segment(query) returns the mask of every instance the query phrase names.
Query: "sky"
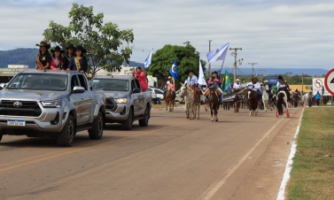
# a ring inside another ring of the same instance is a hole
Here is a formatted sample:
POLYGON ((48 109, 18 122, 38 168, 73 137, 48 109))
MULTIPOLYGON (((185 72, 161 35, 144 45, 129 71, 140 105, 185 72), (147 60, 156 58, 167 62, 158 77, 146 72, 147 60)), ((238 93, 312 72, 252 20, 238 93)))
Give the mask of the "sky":
MULTIPOLYGON (((241 47, 242 51, 238 51, 238 58, 244 59, 241 67, 252 67, 247 63, 256 62, 255 68, 317 68, 330 69, 334 67, 334 1, 328 0, 229 0, 124 0, 120 1, 112 0, 83 0, 79 1, 57 0, 0 0, 0 50, 8 50, 18 48, 32 48, 43 39, 42 34, 51 20, 63 25, 69 25, 68 13, 71 8, 72 3, 76 3, 94 7, 94 13, 104 13, 104 22, 110 22, 117 23, 121 29, 133 29, 135 38, 133 52, 130 60, 143 62, 152 48, 156 50, 161 48, 166 44, 181 45, 188 40, 201 54, 201 58, 205 60, 209 49, 209 40, 212 40, 212 49, 216 49, 228 42, 230 43, 230 47, 241 47)), ((226 58, 224 67, 231 68, 233 64, 233 56, 229 53, 226 58)), ((213 67, 220 67, 221 61, 212 63, 213 67)))

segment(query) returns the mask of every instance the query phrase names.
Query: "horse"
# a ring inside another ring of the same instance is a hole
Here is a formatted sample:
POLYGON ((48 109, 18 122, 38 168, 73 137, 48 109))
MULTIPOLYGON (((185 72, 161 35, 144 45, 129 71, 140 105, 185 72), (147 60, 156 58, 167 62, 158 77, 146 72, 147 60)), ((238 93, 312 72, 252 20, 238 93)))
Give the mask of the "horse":
POLYGON ((175 96, 172 89, 168 86, 165 94, 165 95, 166 111, 173 112, 174 110, 175 100, 175 96))
POLYGON ((196 115, 198 118, 199 120, 200 116, 200 101, 199 103, 197 97, 195 97, 195 93, 194 89, 190 86, 183 84, 182 85, 180 91, 180 96, 185 98, 185 111, 187 118, 191 120, 196 118, 196 115), (197 116, 197 112, 198 112, 198 116, 197 116))
POLYGON ((249 116, 257 116, 257 112, 256 110, 258 106, 257 92, 250 89, 246 89, 248 90, 245 90, 246 95, 247 93, 248 105, 250 112, 249 116))
POLYGON ((287 95, 285 91, 280 91, 279 93, 278 91, 277 98, 277 104, 276 117, 278 118, 279 116, 283 116, 284 111, 285 112, 288 119, 290 117, 289 110, 288 111, 288 106, 287 95))
POLYGON ((219 101, 219 96, 222 95, 219 90, 216 89, 216 86, 211 86, 207 92, 208 93, 207 96, 208 96, 207 103, 210 107, 211 115, 211 119, 212 123, 213 121, 218 122, 218 116, 217 116, 220 104, 219 101))
POLYGON ((301 99, 302 102, 304 107, 306 107, 308 105, 309 97, 309 93, 307 93, 303 95, 301 99))
POLYGON ((269 110, 270 108, 271 112, 274 107, 274 103, 270 99, 269 95, 266 90, 264 86, 262 86, 262 100, 264 108, 265 113, 266 112, 268 108, 269 110))

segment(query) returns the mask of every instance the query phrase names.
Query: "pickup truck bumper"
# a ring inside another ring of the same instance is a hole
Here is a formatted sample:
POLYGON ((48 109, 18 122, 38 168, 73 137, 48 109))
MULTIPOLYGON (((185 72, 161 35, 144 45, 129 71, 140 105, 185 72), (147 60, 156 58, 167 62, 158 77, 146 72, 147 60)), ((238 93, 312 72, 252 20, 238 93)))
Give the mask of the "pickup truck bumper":
POLYGON ((41 110, 41 115, 36 117, 30 116, 18 116, 4 115, 0 115, 0 133, 4 135, 26 135, 32 137, 52 136, 56 136, 63 128, 66 123, 68 117, 68 113, 63 112, 61 108, 50 108, 46 109, 40 106, 41 110), (18 126, 8 125, 8 120, 24 120, 25 124, 24 126, 18 126))
POLYGON ((106 111, 106 122, 109 123, 124 121, 126 121, 128 118, 130 108, 125 104, 118 104, 116 110, 114 111, 112 111, 108 109, 106 111))

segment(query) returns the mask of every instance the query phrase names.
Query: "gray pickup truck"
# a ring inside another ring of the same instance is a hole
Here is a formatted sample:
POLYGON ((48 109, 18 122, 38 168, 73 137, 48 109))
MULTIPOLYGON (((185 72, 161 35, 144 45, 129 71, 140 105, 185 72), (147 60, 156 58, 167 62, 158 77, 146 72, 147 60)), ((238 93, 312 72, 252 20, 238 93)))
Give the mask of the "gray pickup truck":
POLYGON ((139 119, 139 126, 147 126, 149 122, 152 102, 151 96, 149 91, 143 92, 139 83, 137 80, 131 77, 123 76, 113 77, 115 76, 98 76, 91 80, 90 85, 93 90, 100 89, 104 90, 107 99, 106 110, 106 123, 121 123, 123 130, 131 130, 134 121, 139 119))
POLYGON ((78 131, 88 130, 90 139, 99 139, 102 137, 105 120, 105 103, 106 99, 103 91, 91 91, 86 77, 84 74, 77 72, 53 71, 49 70, 44 71, 30 70, 26 70, 16 75, 0 92, 0 141, 4 135, 26 135, 29 137, 36 137, 49 136, 56 137, 58 145, 63 146, 71 146, 75 135, 78 131))

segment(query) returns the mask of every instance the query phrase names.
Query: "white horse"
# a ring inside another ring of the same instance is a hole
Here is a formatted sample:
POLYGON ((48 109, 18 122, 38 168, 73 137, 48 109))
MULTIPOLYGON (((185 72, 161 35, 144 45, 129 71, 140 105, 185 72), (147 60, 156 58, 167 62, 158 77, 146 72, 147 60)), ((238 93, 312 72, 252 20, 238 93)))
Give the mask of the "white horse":
POLYGON ((301 99, 303 103, 303 106, 306 107, 308 105, 309 93, 307 93, 303 95, 301 99))
POLYGON ((277 98, 277 102, 276 117, 278 118, 279 116, 283 116, 284 111, 288 119, 290 116, 290 112, 289 114, 288 106, 287 95, 285 91, 280 91, 279 93, 278 91, 277 98))
POLYGON ((268 108, 269 109, 272 110, 274 107, 273 102, 268 101, 270 100, 269 94, 267 92, 265 87, 263 85, 261 89, 262 91, 262 99, 264 107, 264 111, 266 112, 268 108))
POLYGON ((196 118, 196 115, 199 120, 200 114, 200 104, 195 97, 194 91, 191 87, 184 84, 182 84, 180 91, 180 96, 185 98, 185 111, 187 118, 191 120, 196 118), (197 112, 198 112, 198 116, 197 116, 197 112))

